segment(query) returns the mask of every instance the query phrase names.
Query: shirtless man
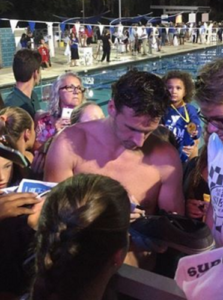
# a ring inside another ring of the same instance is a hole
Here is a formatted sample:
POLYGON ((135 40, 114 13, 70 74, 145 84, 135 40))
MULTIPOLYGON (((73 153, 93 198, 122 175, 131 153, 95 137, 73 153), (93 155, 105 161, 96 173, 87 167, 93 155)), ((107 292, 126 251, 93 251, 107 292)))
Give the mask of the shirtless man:
MULTIPOLYGON (((155 75, 149 73, 132 70, 120 78, 112 87, 112 99, 108 104, 108 118, 75 125, 67 128, 60 133, 50 147, 46 160, 45 171, 45 181, 59 182, 77 173, 95 173, 108 176, 119 181, 128 191, 131 199, 136 199, 139 204, 144 207, 147 214, 155 214, 158 208, 182 214, 184 213, 184 204, 182 192, 182 169, 178 153, 170 144, 162 141, 152 133, 157 128, 161 118, 169 104, 169 96, 161 79, 155 75)), ((138 217, 140 212, 136 208, 134 217, 138 217)), ((136 265, 136 261, 130 263, 136 265)))

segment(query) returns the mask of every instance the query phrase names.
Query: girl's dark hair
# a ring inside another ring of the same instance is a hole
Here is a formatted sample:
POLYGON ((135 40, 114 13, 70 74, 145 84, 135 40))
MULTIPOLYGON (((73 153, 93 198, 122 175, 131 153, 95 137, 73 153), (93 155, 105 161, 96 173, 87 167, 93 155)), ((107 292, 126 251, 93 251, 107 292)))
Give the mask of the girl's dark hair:
POLYGON ((34 279, 31 296, 31 300, 42 299, 40 300, 49 299, 54 295, 55 299, 67 300, 74 299, 79 299, 80 295, 91 282, 101 271, 112 256, 117 250, 127 246, 127 232, 129 224, 130 210, 130 204, 126 190, 116 181, 108 177, 90 174, 80 174, 66 180, 55 187, 48 196, 42 209, 37 231, 36 236, 36 278, 34 279))
POLYGON ((184 102, 188 103, 192 101, 195 90, 195 85, 193 81, 192 77, 188 72, 184 72, 179 70, 172 70, 174 71, 169 71, 163 78, 164 83, 167 84, 168 80, 173 79, 180 79, 183 83, 185 87, 185 91, 184 102))
POLYGON ((0 96, 0 109, 3 109, 5 107, 5 103, 4 103, 1 93, 0 96))
POLYGON ((196 189, 201 179, 203 170, 207 167, 208 156, 207 153, 207 145, 204 145, 198 157, 196 166, 193 170, 191 174, 192 174, 191 177, 190 185, 191 189, 190 190, 192 191, 196 189))

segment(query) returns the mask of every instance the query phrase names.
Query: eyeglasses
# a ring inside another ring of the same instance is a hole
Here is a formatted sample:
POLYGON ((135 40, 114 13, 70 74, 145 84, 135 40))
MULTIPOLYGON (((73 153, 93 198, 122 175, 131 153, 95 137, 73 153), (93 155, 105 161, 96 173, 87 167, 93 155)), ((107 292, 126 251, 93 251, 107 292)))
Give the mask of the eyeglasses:
POLYGON ((204 124, 208 125, 209 123, 216 127, 217 128, 221 130, 223 130, 223 118, 221 119, 212 118, 208 118, 202 115, 199 115, 199 117, 203 122, 204 124))
POLYGON ((80 86, 68 85, 66 85, 58 89, 61 90, 67 90, 65 91, 69 92, 84 93, 86 89, 84 87, 80 86))

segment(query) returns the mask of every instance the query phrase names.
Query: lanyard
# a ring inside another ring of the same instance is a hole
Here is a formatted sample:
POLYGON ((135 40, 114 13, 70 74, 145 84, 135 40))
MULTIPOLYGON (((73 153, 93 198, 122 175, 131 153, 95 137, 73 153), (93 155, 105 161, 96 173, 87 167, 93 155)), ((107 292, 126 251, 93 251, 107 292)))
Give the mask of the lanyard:
POLYGON ((185 104, 184 107, 184 111, 185 117, 183 116, 173 104, 171 104, 171 106, 178 114, 186 123, 189 123, 190 119, 186 106, 185 104))

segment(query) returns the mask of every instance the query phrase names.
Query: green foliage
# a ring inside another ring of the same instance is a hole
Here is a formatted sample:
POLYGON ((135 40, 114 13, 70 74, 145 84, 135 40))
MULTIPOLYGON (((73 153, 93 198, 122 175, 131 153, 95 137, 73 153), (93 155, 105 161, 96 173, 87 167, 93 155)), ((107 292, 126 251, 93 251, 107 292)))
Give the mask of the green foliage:
POLYGON ((32 2, 35 9, 33 12, 35 14, 35 18, 37 19, 46 20, 54 20, 53 15, 57 15, 67 17, 73 17, 78 11, 78 15, 80 15, 80 11, 79 0, 52 0, 48 1, 44 0, 33 0, 32 2))

